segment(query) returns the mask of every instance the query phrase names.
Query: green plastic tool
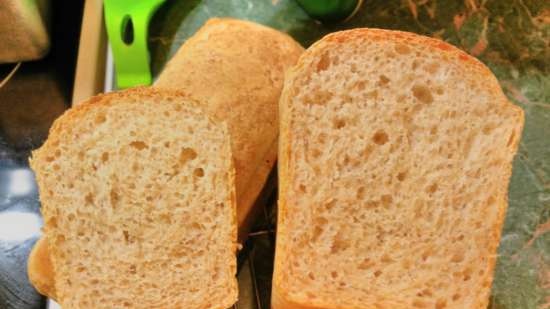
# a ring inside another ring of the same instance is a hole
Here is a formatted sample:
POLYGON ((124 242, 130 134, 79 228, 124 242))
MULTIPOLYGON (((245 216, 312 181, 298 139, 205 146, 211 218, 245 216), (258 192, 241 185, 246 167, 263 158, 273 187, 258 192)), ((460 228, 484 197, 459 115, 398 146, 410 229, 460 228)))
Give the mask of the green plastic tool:
POLYGON ((148 27, 150 20, 154 13, 165 0, 104 0, 104 14, 108 37, 110 42, 113 54, 115 66, 116 83, 118 88, 126 88, 141 85, 148 85, 152 83, 151 71, 149 65, 150 59, 147 45, 148 27))

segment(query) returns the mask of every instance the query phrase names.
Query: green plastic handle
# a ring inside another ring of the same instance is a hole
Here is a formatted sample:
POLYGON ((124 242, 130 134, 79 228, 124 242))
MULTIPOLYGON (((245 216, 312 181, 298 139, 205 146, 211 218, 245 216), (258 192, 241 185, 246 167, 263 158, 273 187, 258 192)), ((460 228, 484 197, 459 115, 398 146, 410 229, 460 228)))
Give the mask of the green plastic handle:
POLYGON ((149 66, 150 58, 147 45, 148 27, 150 20, 154 13, 165 0, 104 0, 104 14, 108 37, 111 45, 115 64, 116 83, 118 88, 126 88, 141 85, 150 85, 152 81, 151 71, 149 66))
POLYGON ((332 22, 345 20, 352 16, 362 4, 363 0, 297 0, 301 7, 313 18, 321 21, 332 22))

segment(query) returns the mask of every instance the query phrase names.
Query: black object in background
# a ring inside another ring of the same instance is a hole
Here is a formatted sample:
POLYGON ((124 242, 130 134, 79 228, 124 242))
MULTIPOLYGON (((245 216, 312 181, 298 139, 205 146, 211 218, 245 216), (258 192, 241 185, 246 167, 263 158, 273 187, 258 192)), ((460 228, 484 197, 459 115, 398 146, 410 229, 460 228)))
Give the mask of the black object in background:
MULTIPOLYGON (((54 119, 70 106, 84 1, 80 1, 52 1, 52 18, 50 27, 52 42, 50 53, 42 60, 22 63, 19 69, 4 87, 0 88, 0 309, 34 309, 45 308, 46 302, 44 297, 37 293, 28 281, 26 269, 28 254, 40 234, 42 223, 39 208, 38 194, 33 174, 28 165, 28 159, 30 152, 42 144, 54 119)), ((0 65, 0 78, 4 77, 13 68, 13 64, 0 65)))

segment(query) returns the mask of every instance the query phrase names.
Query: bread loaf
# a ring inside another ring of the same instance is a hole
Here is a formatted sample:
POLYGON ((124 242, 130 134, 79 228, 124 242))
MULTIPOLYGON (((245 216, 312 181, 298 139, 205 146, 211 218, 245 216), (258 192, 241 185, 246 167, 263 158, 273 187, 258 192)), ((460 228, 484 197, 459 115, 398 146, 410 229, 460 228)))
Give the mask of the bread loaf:
POLYGON ((234 168, 232 163, 229 134, 225 124, 206 115, 195 102, 177 93, 143 88, 97 96, 68 111, 55 122, 44 145, 32 154, 31 167, 35 171, 41 199, 45 235, 55 275, 55 291, 57 299, 63 308, 211 308, 226 309, 236 301, 237 293, 235 257, 237 234, 234 188, 234 168))
POLYGON ((370 29, 357 29, 330 34, 308 49, 288 75, 281 99, 281 123, 279 165, 279 210, 276 255, 272 301, 272 309, 341 309, 362 308, 395 309, 427 308, 434 309, 486 309, 503 220, 507 206, 507 190, 514 157, 523 125, 523 111, 507 101, 491 71, 477 60, 454 47, 438 40, 404 32, 370 29))
MULTIPOLYGON (((276 160, 278 128, 278 103, 285 71, 295 63, 303 48, 287 35, 256 23, 227 18, 215 18, 209 20, 196 34, 186 41, 166 66, 154 86, 158 88, 177 89, 194 98, 213 116, 227 120, 232 136, 233 155, 235 159, 236 172, 239 236, 241 243, 246 236, 253 214, 254 204, 276 160)), ((44 242, 40 241, 36 245, 29 259, 28 271, 31 282, 41 293, 55 299, 55 285, 51 270, 41 269, 49 264, 48 249, 44 242)))
POLYGON ((239 227, 239 236, 240 240, 245 239, 252 214, 253 206, 276 160, 278 131, 278 103, 282 88, 285 71, 296 62, 303 48, 289 36, 273 29, 251 22, 227 18, 212 18, 183 44, 166 66, 155 83, 154 87, 180 90, 195 98, 204 108, 210 114, 227 121, 231 135, 231 140, 236 172, 237 215, 239 227))

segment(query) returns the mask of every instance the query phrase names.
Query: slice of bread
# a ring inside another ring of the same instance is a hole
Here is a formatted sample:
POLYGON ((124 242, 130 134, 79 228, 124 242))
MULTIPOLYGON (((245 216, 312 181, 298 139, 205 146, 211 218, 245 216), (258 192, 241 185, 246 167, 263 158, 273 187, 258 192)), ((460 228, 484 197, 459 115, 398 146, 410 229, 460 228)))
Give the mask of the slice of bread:
POLYGON ((209 114, 227 121, 231 135, 231 140, 236 172, 237 213, 239 229, 239 237, 241 241, 246 237, 253 213, 253 206, 276 160, 278 132, 278 103, 282 89, 285 71, 295 63, 303 51, 302 47, 289 36, 273 29, 251 22, 227 18, 215 18, 209 20, 190 38, 181 47, 167 64, 154 85, 155 87, 181 90, 197 100, 209 114))
POLYGON ((55 122, 44 145, 33 153, 31 164, 38 182, 45 226, 44 231, 55 274, 55 293, 62 308, 229 308, 237 299, 236 268, 236 214, 234 192, 234 169, 231 155, 229 134, 225 124, 207 116, 195 102, 175 92, 139 88, 98 96, 68 111, 55 122))
POLYGON ((305 52, 286 80, 281 100, 281 133, 279 163, 280 196, 272 308, 277 309, 317 308, 438 309, 486 309, 502 224, 507 205, 507 191, 512 165, 523 125, 523 111, 508 102, 491 72, 477 60, 454 47, 441 41, 409 33, 374 29, 357 29, 328 35, 305 52))

